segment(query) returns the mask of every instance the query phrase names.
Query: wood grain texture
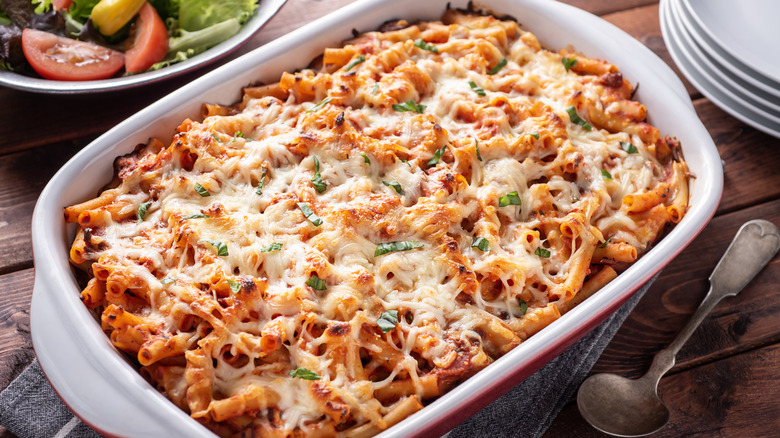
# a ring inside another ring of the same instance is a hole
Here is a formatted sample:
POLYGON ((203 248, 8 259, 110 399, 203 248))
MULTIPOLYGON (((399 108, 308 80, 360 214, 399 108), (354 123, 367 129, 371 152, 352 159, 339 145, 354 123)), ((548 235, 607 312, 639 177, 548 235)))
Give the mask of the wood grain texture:
POLYGON ((0 275, 0 355, 3 359, 3 365, 0 369, 0 388, 6 387, 33 359, 33 353, 30 332, 30 322, 29 315, 34 273, 33 269, 26 269, 9 274, 0 275))
MULTIPOLYGON (((777 404, 780 399, 780 387, 777 383, 777 365, 780 361, 780 344, 769 346, 664 377, 659 384, 659 395, 671 411, 670 421, 665 428, 651 436, 660 438, 689 436, 702 437, 777 437, 780 426, 777 404)), ((544 438, 580 437, 584 438, 608 436, 591 428, 580 415, 575 403, 569 403, 546 432, 544 438)))
POLYGON ((83 144, 78 142, 65 142, 45 148, 34 149, 3 156, 0 160, 0 274, 31 266, 32 259, 30 223, 34 206, 40 192, 51 177, 83 144))

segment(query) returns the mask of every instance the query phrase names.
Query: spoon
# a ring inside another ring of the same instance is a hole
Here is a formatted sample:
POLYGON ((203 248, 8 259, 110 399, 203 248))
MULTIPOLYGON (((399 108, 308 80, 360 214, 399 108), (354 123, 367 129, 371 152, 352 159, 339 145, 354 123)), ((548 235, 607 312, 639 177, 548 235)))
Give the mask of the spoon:
POLYGON ((769 262, 780 248, 780 230, 770 222, 763 220, 752 220, 742 226, 710 276, 710 290, 689 322, 668 347, 657 353, 647 373, 638 379, 632 380, 614 374, 604 373, 592 375, 580 386, 577 397, 577 405, 582 416, 595 428, 610 435, 625 437, 645 436, 661 429, 669 421, 670 412, 656 393, 659 379, 674 366, 677 352, 720 300, 727 296, 736 296, 769 262))

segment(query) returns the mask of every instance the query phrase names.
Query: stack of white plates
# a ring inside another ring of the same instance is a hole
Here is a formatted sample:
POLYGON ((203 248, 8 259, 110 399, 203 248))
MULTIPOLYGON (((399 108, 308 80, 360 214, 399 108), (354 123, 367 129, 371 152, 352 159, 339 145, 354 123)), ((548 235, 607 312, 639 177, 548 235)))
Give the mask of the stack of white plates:
POLYGON ((722 109, 743 122, 773 136, 780 137, 780 23, 780 0, 662 0, 659 14, 664 41, 674 61, 690 82, 708 98, 722 109))

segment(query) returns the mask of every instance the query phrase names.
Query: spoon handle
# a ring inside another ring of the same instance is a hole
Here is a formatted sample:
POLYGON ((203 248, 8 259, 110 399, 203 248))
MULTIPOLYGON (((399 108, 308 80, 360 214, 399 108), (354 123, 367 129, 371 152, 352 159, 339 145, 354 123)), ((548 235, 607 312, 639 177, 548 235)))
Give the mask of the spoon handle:
POLYGON ((765 220, 756 219, 745 223, 738 231, 730 245, 710 276, 710 289, 697 310, 687 324, 667 348, 657 353, 647 374, 648 378, 658 379, 674 366, 677 353, 704 319, 719 302, 723 298, 729 296, 736 296, 769 262, 780 249, 780 230, 773 224, 765 220))

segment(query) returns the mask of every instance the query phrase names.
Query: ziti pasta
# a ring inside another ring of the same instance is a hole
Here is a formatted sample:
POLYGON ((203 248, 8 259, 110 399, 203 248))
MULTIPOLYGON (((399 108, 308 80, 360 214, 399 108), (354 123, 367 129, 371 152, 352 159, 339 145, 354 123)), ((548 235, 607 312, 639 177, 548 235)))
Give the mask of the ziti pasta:
POLYGON ((66 220, 79 226, 69 259, 90 276, 81 296, 86 306, 95 311, 114 345, 134 358, 147 379, 177 405, 220 436, 370 436, 390 427, 514 348, 610 281, 686 213, 689 176, 677 142, 647 123, 644 105, 632 100, 632 87, 613 65, 566 49, 558 53, 543 50, 536 38, 513 21, 449 10, 440 22, 395 22, 324 52, 319 68, 283 73, 278 83, 245 88, 242 101, 232 106, 205 105, 203 122, 184 120, 170 146, 154 140, 115 161, 116 181, 97 198, 66 208, 66 220))

